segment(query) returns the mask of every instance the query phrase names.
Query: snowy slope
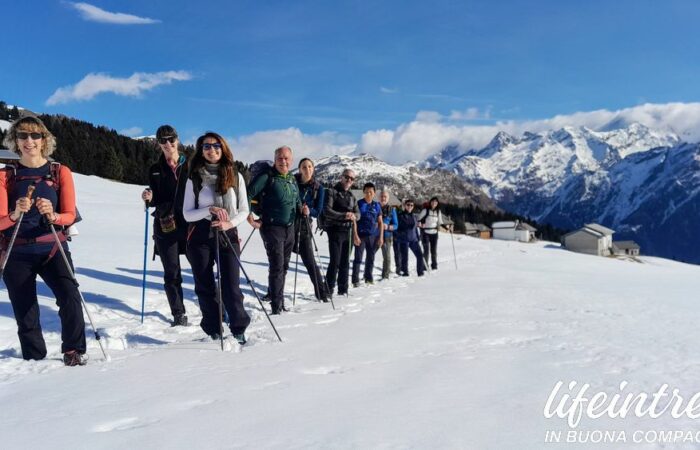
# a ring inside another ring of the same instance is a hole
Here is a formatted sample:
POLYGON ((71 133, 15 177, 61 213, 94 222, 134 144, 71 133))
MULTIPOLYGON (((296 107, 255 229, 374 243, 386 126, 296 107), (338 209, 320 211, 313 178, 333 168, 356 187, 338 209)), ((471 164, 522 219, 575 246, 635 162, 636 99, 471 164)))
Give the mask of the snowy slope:
MULTIPOLYGON (((81 234, 71 245, 82 289, 96 322, 104 332, 113 361, 105 364, 93 339, 89 339, 90 364, 82 368, 64 368, 59 361, 59 328, 53 302, 41 288, 42 319, 49 347, 49 359, 37 363, 19 360, 15 325, 5 289, 0 289, 0 444, 3 449, 35 448, 174 449, 209 448, 411 448, 542 449, 545 430, 566 428, 564 419, 543 419, 543 407, 556 381, 577 380, 611 392, 625 379, 636 390, 654 390, 663 382, 690 394, 700 390, 695 370, 700 362, 693 345, 700 337, 697 325, 700 315, 693 295, 700 289, 700 268, 655 258, 642 258, 644 264, 568 253, 549 243, 524 244, 459 237, 454 242, 460 270, 455 271, 449 234, 439 236, 440 270, 423 278, 394 278, 371 287, 352 288, 349 298, 336 298, 336 310, 312 300, 309 278, 302 271, 297 282, 302 295, 292 313, 274 318, 285 343, 277 342, 245 286, 246 304, 255 321, 249 330, 250 345, 224 353, 196 327, 169 329, 167 301, 162 290, 160 263, 149 262, 146 322, 139 324, 143 223, 139 188, 77 175, 76 179, 82 216, 81 234)), ((583 429, 695 429, 695 423, 664 416, 660 419, 588 420, 583 429)), ((257 234, 243 256, 247 269, 261 290, 266 283, 264 250, 257 234)), ((192 323, 199 322, 189 270, 185 276, 186 305, 192 323)), ((328 252, 324 237, 317 236, 324 261, 328 252)), ((632 448, 659 448, 654 445, 636 444, 632 448)), ((287 277, 287 292, 291 292, 293 276, 287 277)))

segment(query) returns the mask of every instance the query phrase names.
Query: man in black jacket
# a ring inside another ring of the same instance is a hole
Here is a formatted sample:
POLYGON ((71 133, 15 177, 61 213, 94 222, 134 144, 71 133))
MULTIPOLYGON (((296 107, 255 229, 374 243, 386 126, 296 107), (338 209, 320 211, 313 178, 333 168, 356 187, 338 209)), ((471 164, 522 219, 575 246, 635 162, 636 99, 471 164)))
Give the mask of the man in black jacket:
POLYGON ((346 295, 348 290, 349 259, 350 255, 351 241, 356 245, 361 244, 358 236, 356 223, 359 218, 359 211, 356 200, 349 190, 356 178, 353 169, 344 169, 340 180, 333 188, 328 190, 323 214, 325 223, 324 227, 328 234, 330 260, 328 265, 326 279, 330 293, 333 293, 337 277, 338 295, 346 295))
POLYGON ((155 207, 154 236, 155 246, 164 268, 164 287, 173 317, 172 326, 187 326, 187 317, 183 301, 182 278, 180 262, 180 254, 185 254, 187 224, 182 213, 182 208, 187 174, 186 157, 180 154, 178 149, 179 143, 177 132, 171 125, 163 125, 157 129, 156 140, 162 153, 159 159, 149 170, 149 188, 143 191, 142 198, 150 207, 155 207))

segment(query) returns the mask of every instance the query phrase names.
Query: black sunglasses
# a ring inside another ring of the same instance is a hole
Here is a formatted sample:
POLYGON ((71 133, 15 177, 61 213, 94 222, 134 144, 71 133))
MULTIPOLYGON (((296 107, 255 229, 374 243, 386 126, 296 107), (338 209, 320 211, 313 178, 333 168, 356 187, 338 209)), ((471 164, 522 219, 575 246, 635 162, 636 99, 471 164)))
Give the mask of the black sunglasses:
POLYGON ((168 142, 171 143, 171 144, 176 142, 177 140, 177 136, 171 136, 167 137, 159 138, 158 141, 159 143, 164 145, 165 144, 168 142))
POLYGON ((414 203, 406 203, 405 206, 408 207, 410 206, 411 207, 415 206, 414 205, 414 203))
POLYGON ((353 177, 351 177, 347 175, 343 175, 343 179, 344 178, 349 181, 353 181, 356 179, 353 177))
POLYGON ((222 145, 219 143, 203 143, 202 146, 203 150, 212 150, 210 149, 220 150, 222 149, 222 145))
POLYGON ((39 140, 43 138, 44 137, 43 133, 33 132, 17 132, 16 134, 17 138, 21 140, 25 140, 29 138, 30 137, 34 140, 39 140))

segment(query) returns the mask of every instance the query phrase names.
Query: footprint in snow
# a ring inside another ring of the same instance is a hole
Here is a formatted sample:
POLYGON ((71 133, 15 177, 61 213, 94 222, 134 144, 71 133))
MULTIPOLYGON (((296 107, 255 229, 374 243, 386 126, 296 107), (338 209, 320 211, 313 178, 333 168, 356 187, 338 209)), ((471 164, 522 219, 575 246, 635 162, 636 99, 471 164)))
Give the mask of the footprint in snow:
POLYGON ((145 427, 158 422, 157 420, 147 421, 142 421, 137 417, 128 417, 130 418, 125 418, 103 423, 93 427, 92 431, 98 433, 117 431, 122 431, 132 429, 145 427))
POLYGON ((322 366, 317 368, 302 370, 302 374, 313 375, 323 375, 338 374, 342 374, 346 372, 346 369, 336 366, 322 366))

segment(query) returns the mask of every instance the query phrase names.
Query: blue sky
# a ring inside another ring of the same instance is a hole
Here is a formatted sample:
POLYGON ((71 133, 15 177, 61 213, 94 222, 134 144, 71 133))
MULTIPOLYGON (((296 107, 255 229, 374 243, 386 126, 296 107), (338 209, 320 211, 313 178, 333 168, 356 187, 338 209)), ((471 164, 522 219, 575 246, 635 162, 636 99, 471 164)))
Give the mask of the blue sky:
MULTIPOLYGON (((398 132, 418 122, 436 122, 463 130, 506 123, 544 120, 560 115, 575 117, 577 112, 618 111, 648 104, 690 104, 700 101, 698 85, 700 38, 697 25, 700 2, 688 1, 349 1, 232 1, 126 0, 78 2, 46 0, 3 3, 5 67, 0 72, 1 100, 37 111, 65 114, 132 134, 152 134, 159 124, 172 123, 186 141, 211 128, 231 138, 248 157, 278 140, 290 140, 316 154, 366 147, 392 159, 391 148, 369 144, 396 138, 398 132)), ((427 154, 425 142, 411 142, 396 161, 427 154)))

